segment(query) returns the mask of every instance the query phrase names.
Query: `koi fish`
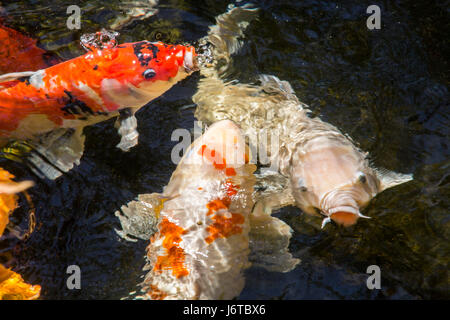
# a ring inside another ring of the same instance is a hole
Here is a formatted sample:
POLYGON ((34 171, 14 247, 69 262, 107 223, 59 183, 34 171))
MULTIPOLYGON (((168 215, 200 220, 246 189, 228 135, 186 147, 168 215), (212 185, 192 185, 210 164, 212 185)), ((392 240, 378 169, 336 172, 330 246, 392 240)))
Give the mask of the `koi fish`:
POLYGON ((378 170, 370 166, 367 154, 356 147, 352 140, 342 133, 334 126, 323 121, 319 118, 310 118, 308 106, 299 101, 289 83, 274 76, 260 76, 260 86, 253 85, 225 83, 220 76, 227 70, 219 69, 218 60, 231 60, 230 55, 240 47, 238 36, 242 35, 242 25, 248 24, 248 15, 252 12, 244 12, 246 8, 235 8, 234 11, 217 18, 217 28, 211 28, 206 40, 210 45, 210 52, 214 61, 208 64, 202 63, 200 72, 205 77, 200 80, 197 92, 192 99, 197 105, 196 118, 207 123, 228 119, 237 122, 248 137, 264 134, 269 136, 271 143, 259 143, 256 147, 263 148, 269 159, 272 167, 287 180, 284 188, 261 200, 266 208, 295 204, 306 213, 325 216, 321 227, 332 220, 341 225, 348 226, 355 224, 359 217, 367 218, 359 212, 377 195, 384 190, 411 180, 413 175, 396 173, 386 170, 378 170))
POLYGON ((146 205, 154 208, 159 216, 158 231, 152 236, 150 244, 147 249, 148 271, 143 284, 144 299, 230 299, 238 294, 244 286, 243 270, 249 266, 249 215, 253 205, 252 198, 255 166, 248 164, 248 151, 239 128, 230 121, 222 121, 211 126, 204 135, 195 140, 179 163, 163 193, 151 195, 155 199, 159 199, 160 205, 146 205))
POLYGON ((84 150, 84 138, 81 131, 85 127, 119 115, 116 125, 122 141, 116 146, 126 151, 138 143, 137 121, 134 115, 137 110, 169 89, 197 69, 195 48, 181 45, 167 45, 161 42, 144 41, 115 45, 113 40, 108 42, 102 47, 95 46, 96 36, 91 35, 86 42, 90 51, 81 56, 38 71, 11 73, 0 76, 0 148, 12 140, 27 140, 38 155, 30 155, 30 162, 44 175, 52 179, 71 169, 74 163, 78 164, 84 150))
POLYGON ((250 154, 240 129, 233 122, 225 120, 214 124, 188 148, 173 174, 162 194, 140 195, 138 200, 129 203, 115 214, 120 218, 122 226, 128 226, 122 232, 142 238, 142 224, 149 226, 157 220, 157 226, 147 250, 147 274, 142 285, 143 295, 139 298, 152 299, 231 299, 240 293, 245 283, 243 272, 254 260, 256 265, 267 266, 267 269, 285 272, 292 269, 299 261, 286 252, 289 238, 292 230, 280 220, 273 218, 261 211, 251 217, 255 165, 249 164, 250 154), (277 256, 276 249, 270 258, 258 251, 254 256, 250 251, 252 241, 262 245, 268 239, 272 239, 284 265, 273 261, 277 256))

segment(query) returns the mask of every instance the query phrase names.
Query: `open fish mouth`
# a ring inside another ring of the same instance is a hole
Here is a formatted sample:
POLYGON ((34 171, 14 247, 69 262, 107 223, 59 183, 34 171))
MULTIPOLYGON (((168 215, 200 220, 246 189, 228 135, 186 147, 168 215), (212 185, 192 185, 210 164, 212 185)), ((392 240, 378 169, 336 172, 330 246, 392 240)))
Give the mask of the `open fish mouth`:
POLYGON ((184 57, 183 66, 188 74, 189 73, 199 70, 198 65, 197 58, 195 54, 195 49, 191 47, 191 48, 186 49, 186 51, 184 57))
POLYGON ((346 212, 350 214, 359 215, 359 211, 357 208, 350 206, 338 206, 340 207, 335 207, 329 210, 328 209, 327 216, 331 216, 340 212, 346 212))
POLYGON ((341 225, 347 227, 355 224, 359 218, 365 218, 370 219, 370 217, 362 215, 359 210, 359 209, 352 206, 339 206, 329 209, 326 213, 322 213, 326 216, 322 222, 322 228, 328 223, 332 220, 341 225))

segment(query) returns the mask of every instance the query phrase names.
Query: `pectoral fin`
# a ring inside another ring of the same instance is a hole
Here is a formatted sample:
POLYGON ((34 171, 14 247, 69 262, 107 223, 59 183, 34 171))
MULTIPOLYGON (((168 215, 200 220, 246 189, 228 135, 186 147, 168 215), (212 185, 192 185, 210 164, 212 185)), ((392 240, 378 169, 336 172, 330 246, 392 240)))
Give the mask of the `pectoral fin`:
POLYGON ((23 162, 29 166, 35 174, 42 178, 47 178, 53 180, 72 169, 74 164, 79 165, 84 149, 84 142, 85 138, 82 133, 82 129, 68 129, 60 128, 37 137, 31 141, 25 142, 15 142, 3 148, 4 157, 23 162))
POLYGON ((160 194, 155 193, 151 194, 147 194, 139 195, 137 199, 129 202, 127 205, 120 207, 122 208, 114 213, 119 219, 121 224, 122 230, 115 229, 116 233, 121 237, 126 240, 134 242, 138 239, 147 240, 157 231, 157 226, 159 219, 159 214, 163 207, 163 204, 165 200, 160 194))
MULTIPOLYGON (((257 202, 250 217, 250 242, 251 254, 249 258, 253 265, 262 267, 269 271, 276 272, 288 272, 294 269, 300 260, 293 257, 289 251, 288 247, 292 233, 292 229, 284 222, 276 217, 272 217, 271 213, 274 208, 271 204, 268 197, 257 202)), ((283 201, 280 199, 275 201, 278 205, 282 204, 283 201)))
POLYGON ((138 138, 139 134, 137 130, 137 120, 134 115, 135 111, 131 108, 127 108, 119 111, 119 116, 116 122, 116 126, 121 137, 121 140, 117 147, 126 152, 127 151, 138 144, 138 138))
POLYGON ((398 185, 412 180, 414 175, 410 174, 406 174, 398 173, 384 169, 380 169, 376 171, 376 172, 380 182, 379 192, 383 191, 387 189, 398 185))
POLYGON ((281 94, 287 98, 294 101, 299 101, 295 94, 295 92, 292 88, 289 82, 280 80, 278 77, 271 75, 260 75, 259 79, 261 83, 261 87, 265 92, 270 93, 277 93, 281 94))
POLYGON ((23 72, 17 72, 0 75, 0 83, 9 81, 18 80, 25 77, 29 77, 35 73, 35 71, 27 71, 23 72))

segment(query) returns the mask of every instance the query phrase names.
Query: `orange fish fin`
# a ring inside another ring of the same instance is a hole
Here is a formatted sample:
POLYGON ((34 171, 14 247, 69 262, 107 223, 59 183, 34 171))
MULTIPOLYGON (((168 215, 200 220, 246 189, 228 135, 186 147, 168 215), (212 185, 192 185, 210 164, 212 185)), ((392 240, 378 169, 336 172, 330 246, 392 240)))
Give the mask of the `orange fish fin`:
POLYGON ((41 288, 39 285, 31 285, 26 283, 20 275, 0 265, 0 300, 33 300, 38 298, 40 294, 41 288))

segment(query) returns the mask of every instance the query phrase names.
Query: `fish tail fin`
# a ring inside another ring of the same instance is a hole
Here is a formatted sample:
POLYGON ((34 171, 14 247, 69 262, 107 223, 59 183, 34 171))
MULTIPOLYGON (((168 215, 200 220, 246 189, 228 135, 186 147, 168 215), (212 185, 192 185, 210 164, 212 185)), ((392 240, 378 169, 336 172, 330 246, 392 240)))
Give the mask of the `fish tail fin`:
POLYGON ((207 36, 199 41, 200 46, 205 46, 213 57, 206 57, 205 61, 209 67, 212 65, 213 68, 201 68, 202 74, 208 77, 214 76, 218 76, 224 72, 226 67, 231 62, 231 55, 238 51, 242 45, 242 41, 240 40, 244 35, 243 31, 245 30, 250 22, 256 18, 258 9, 253 4, 246 4, 239 7, 231 7, 227 12, 216 17, 216 24, 210 27, 207 36), (218 71, 217 68, 219 64, 222 66, 218 71), (213 46, 211 48, 208 44, 213 46))
POLYGON ((14 141, 1 149, 1 154, 4 158, 23 163, 27 166, 40 178, 47 178, 53 180, 72 169, 75 164, 79 165, 81 157, 84 151, 84 137, 82 133, 82 129, 65 129, 61 128, 40 136, 36 141, 19 142, 14 141))
POLYGON ((157 226, 159 219, 159 215, 167 198, 164 198, 161 194, 155 193, 150 194, 140 194, 136 200, 131 201, 115 212, 115 215, 119 218, 122 230, 115 229, 116 233, 125 240, 134 242, 138 239, 147 240, 157 231, 157 226))
POLYGON ((264 91, 268 93, 275 93, 282 94, 286 99, 293 100, 298 102, 298 98, 296 97, 295 92, 289 82, 280 80, 279 78, 273 75, 268 75, 264 74, 259 76, 259 81, 261 82, 261 86, 264 91))
POLYGON ((203 78, 199 80, 197 93, 194 95, 193 100, 197 107, 195 115, 198 119, 211 123, 222 119, 215 119, 214 113, 211 111, 212 105, 218 107, 216 96, 222 94, 229 83, 225 83, 222 78, 232 64, 232 55, 238 51, 243 45, 242 39, 244 36, 244 31, 252 20, 257 17, 258 9, 250 3, 239 7, 232 7, 226 12, 216 17, 216 24, 209 28, 208 35, 199 40, 197 59, 200 67, 200 72, 203 78))

